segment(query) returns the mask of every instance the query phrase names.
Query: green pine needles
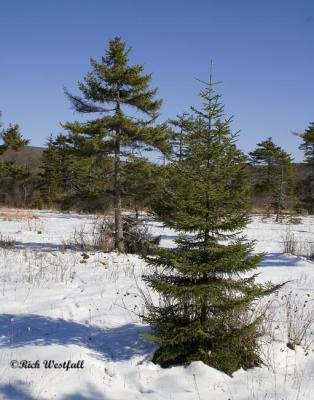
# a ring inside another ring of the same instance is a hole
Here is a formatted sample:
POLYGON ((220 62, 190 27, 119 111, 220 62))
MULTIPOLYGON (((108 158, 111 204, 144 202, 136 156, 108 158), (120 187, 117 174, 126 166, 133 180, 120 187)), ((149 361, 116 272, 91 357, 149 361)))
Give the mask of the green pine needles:
POLYGON ((255 283, 256 274, 249 274, 260 262, 263 255, 251 255, 253 243, 246 241, 241 232, 249 221, 249 187, 244 173, 245 165, 245 158, 235 145, 236 136, 230 132, 230 119, 224 119, 223 107, 220 103, 220 96, 214 92, 211 81, 200 94, 203 104, 201 111, 194 108, 189 116, 185 115, 184 128, 184 157, 173 163, 168 184, 155 206, 157 217, 163 221, 165 225, 183 232, 176 241, 176 247, 172 249, 158 248, 153 255, 145 257, 154 272, 144 277, 149 286, 160 294, 161 302, 158 306, 150 304, 145 319, 153 327, 153 334, 146 337, 160 345, 152 360, 164 367, 178 364, 187 364, 198 359, 229 374, 242 367, 246 369, 260 363, 257 339, 261 316, 249 317, 253 302, 259 298, 270 294, 280 287, 270 284, 262 285, 255 283))
POLYGON ((312 121, 306 130, 302 134, 297 134, 302 140, 302 142, 298 148, 304 152, 304 160, 307 167, 307 174, 303 181, 301 186, 299 189, 301 193, 303 206, 310 214, 314 215, 314 124, 312 121))
POLYGON ((152 74, 144 74, 144 65, 130 65, 129 58, 130 49, 118 36, 110 41, 105 54, 99 62, 91 58, 91 65, 92 69, 79 84, 80 95, 73 95, 66 91, 66 93, 76 111, 83 114, 91 115, 93 119, 83 122, 68 122, 62 126, 68 131, 71 143, 83 152, 96 157, 108 157, 113 159, 114 167, 112 174, 113 180, 113 197, 115 220, 115 249, 120 252, 124 252, 124 241, 122 211, 122 161, 127 159, 134 152, 143 149, 154 149, 165 153, 168 149, 166 124, 156 124, 162 101, 156 99, 157 89, 150 89, 152 74))

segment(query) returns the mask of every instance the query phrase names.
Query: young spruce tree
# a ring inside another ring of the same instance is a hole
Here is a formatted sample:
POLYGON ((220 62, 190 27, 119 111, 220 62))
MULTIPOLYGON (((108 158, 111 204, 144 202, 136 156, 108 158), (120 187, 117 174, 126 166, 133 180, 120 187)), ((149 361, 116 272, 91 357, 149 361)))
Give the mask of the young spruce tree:
POLYGON ((162 101, 154 99, 158 89, 149 89, 152 76, 143 74, 143 65, 129 65, 129 56, 130 50, 120 38, 116 37, 109 42, 109 47, 105 55, 100 62, 91 59, 92 70, 79 85, 82 97, 67 93, 74 108, 77 112, 94 115, 98 113, 98 118, 83 123, 77 122, 67 123, 63 126, 70 132, 72 141, 84 149, 88 148, 94 155, 110 156, 114 158, 114 188, 113 192, 115 219, 115 247, 119 252, 124 252, 122 210, 122 192, 121 161, 126 159, 130 153, 130 149, 151 147, 163 150, 167 144, 164 125, 154 125, 153 123, 158 116, 158 112, 162 101))
POLYGON ((223 107, 220 103, 220 96, 215 93, 211 82, 199 93, 204 105, 200 111, 192 107, 192 116, 188 118, 185 127, 185 138, 186 156, 173 165, 170 181, 155 212, 165 225, 185 233, 176 240, 176 247, 172 249, 158 248, 155 254, 146 258, 147 262, 154 268, 152 273, 144 276, 149 286, 160 294, 163 302, 159 306, 150 304, 146 320, 153 327, 153 334, 147 337, 160 346, 154 354, 153 361, 165 367, 177 364, 187 364, 193 361, 200 360, 229 374, 240 368, 246 368, 259 364, 257 333, 260 317, 247 319, 252 303, 262 296, 270 294, 280 286, 255 284, 256 274, 247 274, 257 267, 263 255, 251 255, 252 243, 246 241, 240 233, 249 221, 249 189, 244 173, 244 157, 235 144, 236 135, 230 132, 230 119, 223 119, 223 107))

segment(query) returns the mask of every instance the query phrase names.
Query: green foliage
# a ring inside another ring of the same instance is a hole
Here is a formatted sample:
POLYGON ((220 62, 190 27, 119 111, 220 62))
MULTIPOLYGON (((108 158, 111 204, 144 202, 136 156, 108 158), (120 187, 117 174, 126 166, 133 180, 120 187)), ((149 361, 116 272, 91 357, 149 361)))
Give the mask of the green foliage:
POLYGON ((91 156, 87 154, 83 155, 75 148, 67 136, 63 135, 59 135, 56 139, 49 138, 47 149, 43 152, 42 165, 43 172, 40 175, 38 187, 41 194, 41 198, 43 202, 50 205, 55 204, 61 205, 64 209, 73 208, 88 211, 108 207, 104 199, 110 190, 110 179, 106 179, 112 169, 111 161, 101 157, 91 156))
POLYGON ((177 119, 169 121, 171 125, 176 129, 172 132, 170 141, 172 148, 172 156, 178 160, 182 160, 187 155, 186 136, 190 126, 191 122, 188 117, 189 117, 188 113, 184 113, 181 115, 177 115, 177 119))
POLYGON ((134 209, 138 218, 138 209, 149 208, 153 201, 160 187, 164 181, 161 166, 151 163, 144 159, 135 156, 129 157, 128 161, 122 164, 122 191, 125 205, 134 209))
POLYGON ((91 59, 92 70, 79 85, 82 96, 76 96, 66 92, 75 110, 81 113, 97 115, 95 119, 84 122, 68 122, 63 125, 67 131, 71 142, 76 150, 80 150, 82 155, 87 155, 97 157, 105 157, 113 159, 114 167, 112 174, 115 221, 115 248, 124 252, 122 218, 122 197, 123 193, 121 164, 126 162, 130 154, 137 150, 154 148, 164 152, 168 150, 167 131, 165 124, 159 125, 155 123, 158 116, 158 111, 161 105, 161 101, 154 98, 158 90, 149 88, 152 78, 151 74, 145 75, 143 65, 129 65, 129 57, 130 49, 117 37, 110 41, 108 49, 100 62, 91 59))
MULTIPOLYGON (((5 196, 4 200, 10 200, 13 205, 21 205, 20 200, 24 206, 29 196, 29 189, 32 184, 32 177, 28 169, 16 162, 9 162, 0 160, 0 183, 1 197, 5 196), (12 198, 14 198, 15 202, 12 202, 12 198)), ((18 124, 10 124, 8 128, 1 131, 0 137, 4 143, 0 147, 0 154, 2 154, 9 149, 17 151, 19 150, 29 143, 29 140, 23 138, 20 132, 20 128, 18 124)))
POLYGON ((272 208, 276 214, 278 222, 283 209, 294 206, 295 202, 295 193, 291 178, 295 174, 291 155, 284 151, 281 147, 277 146, 273 143, 272 138, 268 138, 268 139, 257 144, 257 147, 250 155, 251 164, 256 167, 257 170, 255 187, 258 192, 265 194, 265 205, 268 215, 272 208))
POLYGON ((22 181, 29 177, 31 175, 30 174, 27 169, 20 165, 14 162, 7 162, 0 160, 0 168, 1 184, 2 188, 8 188, 15 184, 18 181, 22 181))
POLYGON ((161 305, 149 304, 145 320, 151 324, 154 332, 148 338, 160 345, 152 360, 164 367, 176 364, 185 364, 198 360, 230 374, 239 368, 248 368, 259 363, 257 336, 260 317, 248 318, 249 310, 255 300, 276 290, 279 286, 255 284, 256 274, 244 274, 254 270, 261 260, 262 255, 251 255, 253 245, 239 234, 249 221, 249 188, 245 174, 245 158, 235 145, 236 136, 230 132, 230 119, 223 119, 223 108, 210 83, 200 94, 203 104, 201 111, 192 107, 193 114, 187 117, 187 127, 184 137, 186 156, 168 167, 168 183, 155 208, 155 212, 165 225, 181 231, 182 235, 176 241, 176 249, 157 248, 153 255, 145 257, 154 272, 143 277, 152 289, 158 292, 162 300, 161 305))
POLYGON ((303 140, 303 143, 299 146, 300 150, 303 150, 304 152, 305 161, 309 164, 313 165, 314 163, 314 124, 312 121, 309 126, 305 131, 305 132, 300 135, 303 140))
MULTIPOLYGON (((143 74, 143 65, 130 66, 128 56, 130 52, 120 38, 117 37, 109 42, 109 48, 99 64, 96 60, 91 59, 92 71, 88 73, 83 82, 79 82, 79 88, 84 97, 75 96, 66 92, 74 108, 80 113, 99 113, 100 117, 96 119, 82 123, 77 122, 64 124, 65 128, 70 131, 75 140, 80 140, 90 146, 90 150, 112 154, 117 138, 121 145, 139 147, 143 144, 163 150, 167 150, 167 144, 164 125, 152 125, 158 116, 158 111, 161 105, 161 100, 153 100, 158 89, 148 89, 152 76, 143 74), (127 115, 121 107, 125 105, 139 111, 150 118, 146 121, 131 114, 127 115), (108 108, 104 107, 107 103, 108 108)), ((127 156, 130 148, 124 148, 121 154, 127 156)))
POLYGON ((300 191, 302 199, 302 205, 309 213, 314 214, 314 123, 312 122, 309 126, 305 131, 305 132, 299 135, 303 141, 299 147, 304 153, 305 162, 308 168, 308 174, 301 183, 300 191))
POLYGON ((29 140, 23 138, 20 132, 20 128, 18 124, 14 124, 13 126, 11 123, 7 129, 2 131, 0 137, 3 141, 4 143, 0 147, 0 152, 2 153, 8 149, 18 150, 25 146, 29 143, 29 140))

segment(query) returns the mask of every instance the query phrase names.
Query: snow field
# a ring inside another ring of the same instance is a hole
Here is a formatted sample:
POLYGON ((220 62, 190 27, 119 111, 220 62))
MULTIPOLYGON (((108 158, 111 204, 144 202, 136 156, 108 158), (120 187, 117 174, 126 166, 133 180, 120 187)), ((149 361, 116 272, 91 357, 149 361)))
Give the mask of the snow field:
MULTIPOLYGON (((0 248, 0 399, 26 399, 91 400, 95 399, 194 400, 297 400, 314 398, 314 339, 312 319, 314 314, 314 264, 304 258, 283 254, 283 239, 290 230, 299 242, 314 242, 314 218, 304 217, 299 225, 279 224, 254 216, 245 233, 250 240, 256 240, 256 251, 267 253, 259 270, 258 281, 289 282, 278 294, 270 299, 265 326, 265 335, 261 341, 261 350, 266 366, 245 371, 240 370, 230 377, 197 361, 186 367, 161 368, 149 361, 156 347, 143 339, 141 334, 149 331, 138 316, 145 309, 141 292, 148 293, 140 277, 149 268, 136 255, 120 255, 113 253, 88 252, 89 258, 84 259, 79 251, 66 250, 64 245, 72 240, 74 231, 84 231, 88 235, 92 230, 95 217, 76 214, 66 214, 43 211, 28 211, 6 210, 0 213, 0 229, 2 240, 10 238, 16 242, 16 248, 0 248), (43 360, 53 360, 57 363, 84 360, 84 369, 43 368, 43 360), (298 331, 306 330, 302 343, 293 350, 287 347, 289 332, 298 335, 298 331), (41 368, 12 368, 9 363, 13 360, 40 361, 41 368)), ((150 220, 149 224, 153 234, 162 235, 161 246, 172 246, 175 233, 150 220)))

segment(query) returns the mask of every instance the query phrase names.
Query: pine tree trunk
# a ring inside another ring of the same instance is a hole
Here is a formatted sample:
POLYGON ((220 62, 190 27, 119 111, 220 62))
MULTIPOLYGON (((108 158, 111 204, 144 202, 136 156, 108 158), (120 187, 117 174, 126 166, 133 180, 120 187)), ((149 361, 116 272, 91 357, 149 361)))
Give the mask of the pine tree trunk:
POLYGON ((120 162, 121 164, 120 157, 120 141, 117 136, 115 143, 115 165, 114 188, 114 202, 115 224, 115 249, 119 252, 124 252, 123 228, 122 216, 121 197, 121 167, 120 162))
POLYGON ((267 191, 266 210, 266 214, 267 218, 269 218, 271 213, 271 196, 272 198, 271 191, 271 164, 269 160, 268 159, 267 166, 267 191))
POLYGON ((284 172, 284 168, 282 164, 281 169, 281 177, 279 193, 277 207, 276 218, 276 222, 279 222, 279 216, 280 216, 283 204, 283 194, 284 172))
MULTIPOLYGON (((119 128, 116 132, 115 145, 115 159, 114 182, 114 199, 115 221, 115 249, 119 252, 124 252, 125 250, 124 246, 123 227, 122 215, 121 196, 121 166, 120 151, 121 153, 120 144, 120 133, 119 128)), ((116 99, 116 115, 120 114, 120 96, 119 89, 117 86, 116 99)))
POLYGON ((24 197, 24 206, 26 206, 27 196, 27 190, 26 185, 21 186, 23 187, 24 197))

